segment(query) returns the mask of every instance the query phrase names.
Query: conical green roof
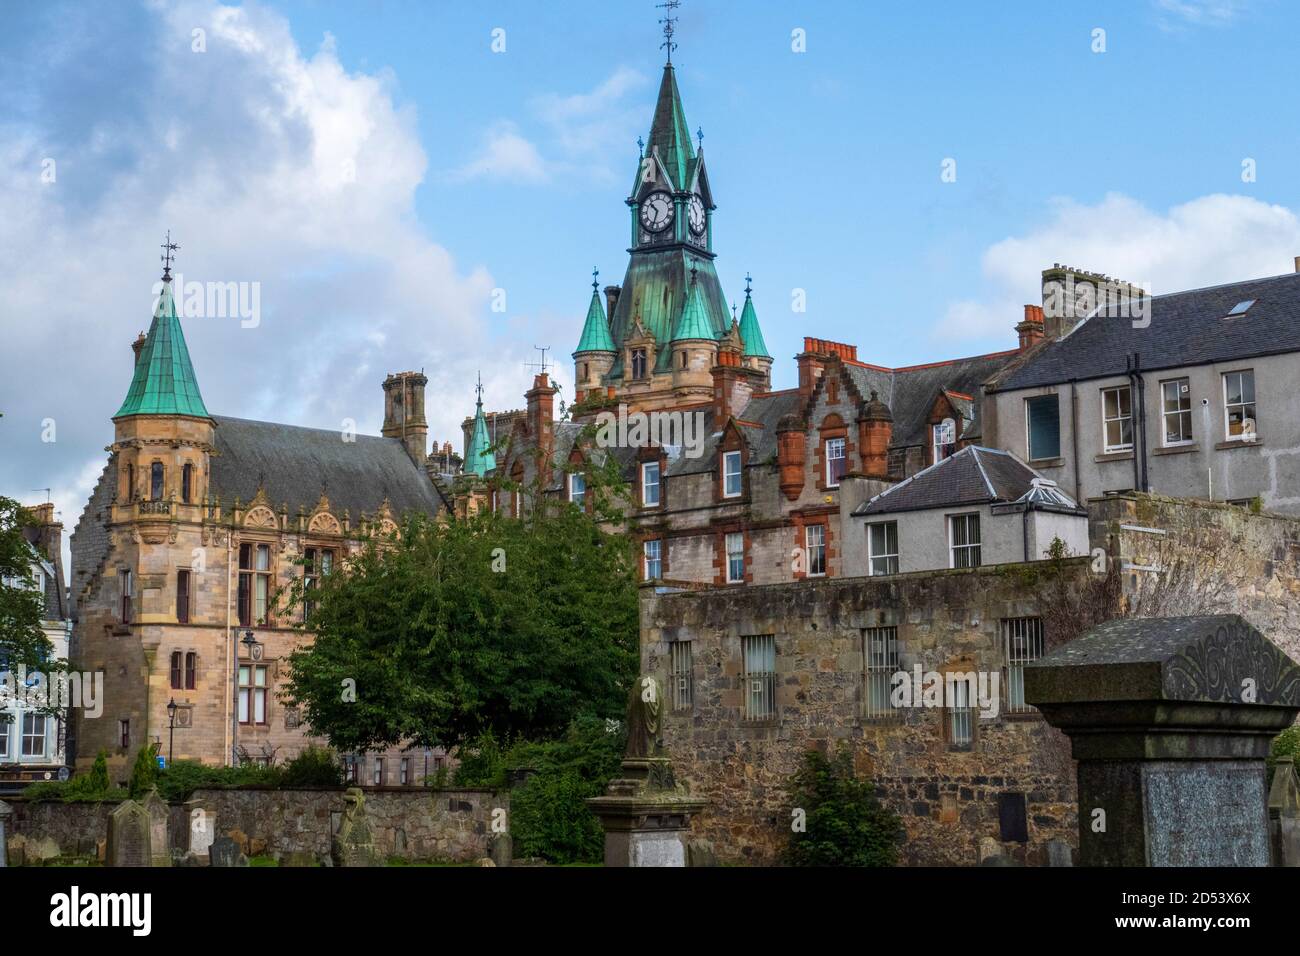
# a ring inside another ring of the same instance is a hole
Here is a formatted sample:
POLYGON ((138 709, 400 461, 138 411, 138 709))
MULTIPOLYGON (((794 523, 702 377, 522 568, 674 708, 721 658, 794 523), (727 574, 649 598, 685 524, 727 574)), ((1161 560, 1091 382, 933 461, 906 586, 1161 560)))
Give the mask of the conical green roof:
POLYGON ((766 346, 757 318, 751 296, 747 290, 745 303, 743 309, 739 327, 739 331, 744 344, 743 356, 748 357, 762 357, 771 358, 766 346))
POLYGON ((696 339, 714 340, 718 337, 710 321, 700 285, 693 276, 684 308, 673 329, 672 342, 696 339))
MULTIPOLYGON (((670 63, 665 66, 648 141, 645 148, 644 157, 654 156, 656 152, 672 180, 671 187, 682 190, 689 187, 695 160, 695 152, 675 78, 673 67, 670 63)), ((642 186, 642 172, 639 165, 633 188, 633 196, 642 186)))
POLYGON ((464 467, 467 472, 483 477, 487 472, 495 470, 496 462, 489 438, 480 395, 476 405, 476 415, 469 444, 466 450, 464 467))
POLYGON ((616 352, 616 347, 610 335, 603 305, 598 291, 593 288, 593 294, 578 346, 574 354, 590 351, 599 351, 616 352))
POLYGON ((137 357, 133 378, 124 401, 114 418, 136 415, 186 415, 206 418, 210 416, 203 402, 176 310, 170 280, 164 280, 162 290, 147 338, 137 357))

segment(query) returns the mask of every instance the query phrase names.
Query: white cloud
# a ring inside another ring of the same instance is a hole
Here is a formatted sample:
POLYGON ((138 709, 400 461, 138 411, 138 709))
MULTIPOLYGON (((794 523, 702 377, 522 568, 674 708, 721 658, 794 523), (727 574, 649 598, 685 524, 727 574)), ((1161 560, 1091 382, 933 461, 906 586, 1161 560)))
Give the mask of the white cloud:
POLYGON ((1167 15, 1161 21, 1165 26, 1173 22, 1196 26, 1220 26, 1232 21, 1246 5, 1245 0, 1154 0, 1155 6, 1161 13, 1167 15))
POLYGON ((951 303, 936 331, 936 338, 1002 336, 1021 318, 1023 304, 1039 302, 1041 271, 1058 262, 1132 282, 1160 294, 1278 274, 1287 271, 1300 250, 1300 218, 1288 208, 1245 197, 1217 194, 1201 197, 1159 213, 1124 195, 1112 194, 1093 206, 1066 199, 1054 201, 1049 220, 1023 236, 1004 239, 990 247, 981 258, 986 288, 978 295, 951 303))
POLYGON ((517 182, 531 183, 545 181, 548 177, 547 165, 534 145, 521 135, 515 125, 507 121, 500 121, 486 134, 484 144, 478 155, 450 176, 454 180, 466 180, 488 177, 517 182))
POLYGON ((460 263, 418 223, 413 199, 428 166, 411 107, 396 103, 390 75, 345 70, 329 37, 313 54, 299 49, 283 16, 259 7, 235 8, 194 0, 151 10, 127 44, 140 51, 138 64, 87 54, 107 43, 100 10, 69 13, 49 48, 35 35, 30 45, 42 54, 42 82, 16 94, 36 101, 24 124, 0 117, 0 413, 0 492, 29 502, 41 498, 30 489, 51 484, 70 531, 96 479, 131 372, 130 341, 148 324, 160 242, 169 227, 182 248, 178 265, 187 281, 260 282, 261 322, 251 329, 232 319, 185 319, 185 332, 205 401, 213 413, 333 428, 352 417, 363 431, 377 433, 382 413, 381 381, 388 372, 423 367, 429 375, 430 436, 459 445, 459 420, 473 409, 474 355, 494 350, 502 373, 487 397, 505 407, 517 405, 529 343, 497 339, 488 305, 494 279, 482 265, 460 263), (198 25, 207 31, 207 52, 191 53, 191 31, 198 25), (44 157, 57 160, 56 182, 40 182, 44 157), (57 421, 57 442, 41 442, 41 422, 57 421))

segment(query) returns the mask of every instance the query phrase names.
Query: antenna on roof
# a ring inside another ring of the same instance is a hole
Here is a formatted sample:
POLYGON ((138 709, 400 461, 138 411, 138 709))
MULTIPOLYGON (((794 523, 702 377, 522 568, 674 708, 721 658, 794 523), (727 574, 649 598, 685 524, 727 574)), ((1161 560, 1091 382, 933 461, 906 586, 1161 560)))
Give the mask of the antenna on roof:
MULTIPOLYGON (((549 366, 546 360, 546 353, 550 347, 544 347, 534 346, 535 350, 538 350, 541 354, 540 362, 534 363, 526 363, 526 367, 535 368, 539 368, 540 374, 545 375, 549 366)), ((595 287, 595 283, 593 283, 593 288, 595 287)))
POLYGON ((39 488, 30 490, 34 492, 39 491, 44 491, 46 494, 46 499, 45 503, 50 503, 51 488, 39 488))

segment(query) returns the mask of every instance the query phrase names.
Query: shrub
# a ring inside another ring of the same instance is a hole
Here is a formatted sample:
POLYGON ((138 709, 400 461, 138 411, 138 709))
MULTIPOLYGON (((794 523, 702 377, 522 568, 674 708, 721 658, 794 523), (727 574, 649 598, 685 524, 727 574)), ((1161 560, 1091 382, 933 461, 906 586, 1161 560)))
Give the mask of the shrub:
POLYGON ((1293 725, 1280 733, 1272 742, 1269 756, 1267 761, 1269 785, 1271 785, 1276 764, 1279 757, 1292 756, 1296 770, 1300 771, 1300 725, 1293 725))
POLYGON ((461 748, 458 754, 459 762, 454 775, 454 784, 458 787, 494 789, 503 789, 506 783, 505 753, 492 732, 487 730, 477 736, 471 744, 461 748))
POLYGON ((344 781, 343 769, 331 751, 323 747, 309 746, 284 766, 281 776, 281 787, 324 787, 341 786, 344 781))
POLYGON ((140 748, 133 766, 129 783, 129 794, 132 799, 140 799, 156 786, 158 775, 158 769, 156 759, 156 746, 152 743, 140 748))
POLYGON ((854 772, 851 751, 843 745, 832 758, 814 750, 805 753, 802 767, 792 776, 789 787, 793 810, 803 810, 804 829, 793 829, 786 854, 787 862, 795 866, 893 866, 897 859, 897 845, 901 836, 901 824, 896 814, 880 803, 870 782, 858 779, 854 772))
POLYGON ((66 802, 94 802, 119 801, 127 797, 127 791, 111 787, 107 767, 107 753, 101 749, 89 773, 64 781, 49 781, 31 785, 22 792, 30 801, 39 802, 61 801, 66 802))
POLYGON ((603 787, 583 778, 573 769, 552 769, 539 773, 511 794, 511 831, 515 838, 514 853, 522 857, 542 857, 553 863, 596 862, 603 858, 603 831, 598 820, 585 804, 585 799, 601 792, 603 787))

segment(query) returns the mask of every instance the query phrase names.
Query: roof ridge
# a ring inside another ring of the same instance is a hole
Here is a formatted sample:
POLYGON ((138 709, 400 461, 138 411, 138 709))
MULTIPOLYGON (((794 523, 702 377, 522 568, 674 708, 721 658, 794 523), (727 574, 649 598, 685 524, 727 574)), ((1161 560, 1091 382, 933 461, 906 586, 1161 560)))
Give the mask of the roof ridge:
POLYGON ((969 446, 978 471, 985 484, 991 498, 995 500, 999 497, 986 471, 980 456, 980 446, 969 446))

